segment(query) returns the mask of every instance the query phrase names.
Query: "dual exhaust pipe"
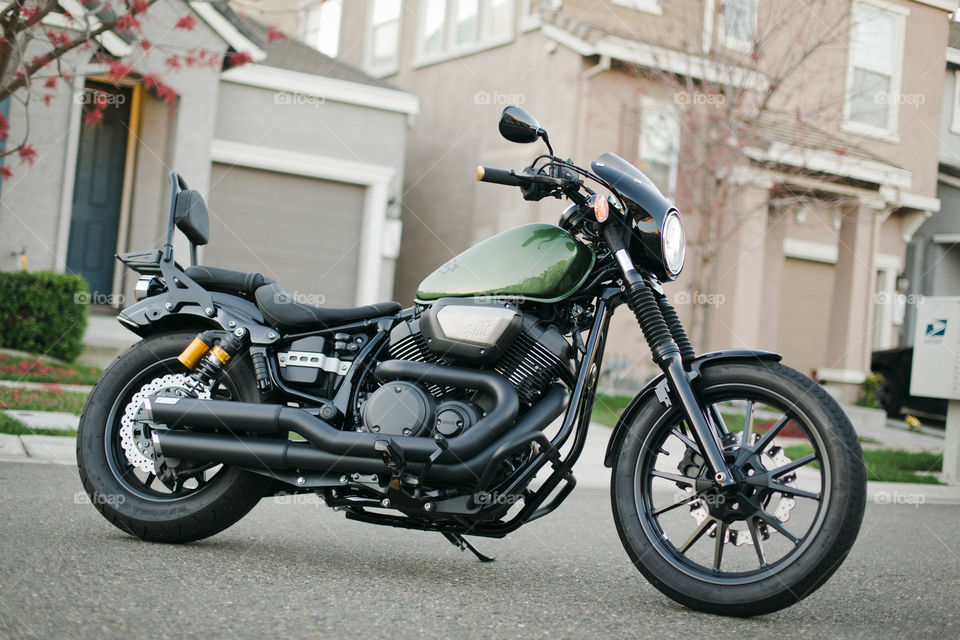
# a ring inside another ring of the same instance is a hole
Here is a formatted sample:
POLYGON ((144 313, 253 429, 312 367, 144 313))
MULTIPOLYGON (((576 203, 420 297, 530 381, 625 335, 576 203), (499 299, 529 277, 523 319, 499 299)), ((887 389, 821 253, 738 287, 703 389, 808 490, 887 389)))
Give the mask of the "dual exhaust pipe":
MULTIPOLYGON (((439 448, 432 439, 340 430, 304 410, 278 405, 178 398, 152 397, 144 406, 147 419, 165 425, 169 429, 153 429, 152 436, 154 447, 164 456, 276 471, 303 470, 337 473, 389 473, 389 467, 375 443, 387 441, 406 463, 410 473, 418 474, 439 448), (286 432, 297 433, 308 442, 289 442, 285 436, 286 432), (197 433, 213 429, 222 433, 197 433), (283 439, 268 438, 283 435, 283 439)), ((566 389, 554 384, 538 403, 518 421, 519 402, 516 390, 502 377, 495 373, 409 361, 391 360, 379 364, 374 373, 383 382, 405 379, 458 388, 475 389, 493 396, 494 406, 485 416, 463 434, 450 439, 447 447, 429 467, 427 478, 437 481, 474 485, 479 481, 490 461, 503 453, 504 447, 519 446, 548 425, 562 413, 567 399, 566 389)))

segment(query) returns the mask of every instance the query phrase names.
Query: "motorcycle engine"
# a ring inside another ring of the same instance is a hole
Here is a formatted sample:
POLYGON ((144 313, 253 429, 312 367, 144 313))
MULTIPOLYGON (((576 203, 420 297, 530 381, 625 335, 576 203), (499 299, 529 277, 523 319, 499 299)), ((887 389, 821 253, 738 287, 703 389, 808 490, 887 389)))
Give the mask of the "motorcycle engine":
MULTIPOLYGON (((557 329, 511 304, 454 298, 439 300, 422 314, 395 327, 390 336, 389 354, 392 358, 431 363, 462 366, 495 371, 508 380, 517 391, 523 413, 539 399, 546 387, 557 380, 572 381, 572 346, 557 329)), ((431 436, 438 433, 450 438, 461 434, 478 421, 490 407, 485 405, 485 398, 439 385, 408 382, 392 382, 380 387, 368 397, 361 411, 365 428, 391 434, 431 436)))

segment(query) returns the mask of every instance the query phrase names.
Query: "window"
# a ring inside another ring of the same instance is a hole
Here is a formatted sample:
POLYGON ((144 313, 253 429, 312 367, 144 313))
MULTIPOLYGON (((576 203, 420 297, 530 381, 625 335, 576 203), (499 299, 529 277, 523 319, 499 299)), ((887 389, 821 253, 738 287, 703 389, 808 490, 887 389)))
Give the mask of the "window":
POLYGON ((342 0, 316 0, 311 4, 307 5, 304 10, 302 38, 304 42, 325 54, 332 57, 336 57, 338 53, 342 6, 342 0))
POLYGON ((512 38, 515 6, 514 0, 422 0, 417 64, 427 64, 459 55, 464 55, 509 42, 512 38))
POLYGON ((366 67, 371 74, 378 75, 387 75, 396 72, 401 25, 401 0, 372 0, 369 7, 370 12, 368 36, 367 62, 366 67))
POLYGON ((541 27, 542 22, 541 15, 542 10, 558 10, 562 5, 562 0, 521 0, 521 7, 520 30, 527 31, 541 27))
POLYGON ((447 0, 423 0, 423 20, 421 45, 423 53, 430 53, 442 51, 445 45, 444 32, 447 0))
POLYGON ((758 11, 757 0, 724 0, 722 8, 720 32, 723 46, 727 48, 745 53, 751 53, 754 49, 757 27, 757 15, 758 11))
POLYGON ((844 128, 852 132, 884 138, 895 138, 897 126, 897 109, 900 86, 900 69, 902 60, 904 15, 883 9, 872 4, 859 3, 854 7, 852 18, 844 128))
POLYGON ((640 126, 638 150, 641 169, 664 194, 673 194, 676 188, 681 126, 679 114, 676 109, 666 105, 651 102, 643 105, 640 117, 640 126))

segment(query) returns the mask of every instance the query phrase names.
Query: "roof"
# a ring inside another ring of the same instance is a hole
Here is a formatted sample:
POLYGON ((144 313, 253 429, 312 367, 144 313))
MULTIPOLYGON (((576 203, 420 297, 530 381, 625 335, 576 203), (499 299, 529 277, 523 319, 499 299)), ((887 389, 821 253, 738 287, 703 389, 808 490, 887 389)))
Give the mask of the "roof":
POLYGON ((390 84, 340 60, 327 56, 299 40, 289 37, 274 39, 268 37, 269 30, 267 26, 248 16, 237 14, 226 1, 219 0, 209 4, 246 38, 252 42, 266 53, 266 58, 258 62, 263 65, 345 81, 392 89, 396 88, 390 84))
POLYGON ((897 169, 903 168, 888 159, 873 153, 845 139, 824 131, 812 124, 788 117, 767 114, 754 124, 749 136, 751 144, 762 144, 766 146, 777 142, 792 147, 834 152, 838 157, 848 157, 886 164, 897 169))

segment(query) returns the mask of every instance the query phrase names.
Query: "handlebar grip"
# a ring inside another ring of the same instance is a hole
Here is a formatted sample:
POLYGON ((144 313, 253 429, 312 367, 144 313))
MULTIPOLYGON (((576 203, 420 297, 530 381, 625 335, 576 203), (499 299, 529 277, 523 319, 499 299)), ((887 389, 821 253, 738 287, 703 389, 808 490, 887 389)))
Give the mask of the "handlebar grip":
POLYGON ((476 172, 476 180, 479 181, 500 184, 510 186, 520 186, 521 182, 517 177, 506 170, 478 166, 476 172))

